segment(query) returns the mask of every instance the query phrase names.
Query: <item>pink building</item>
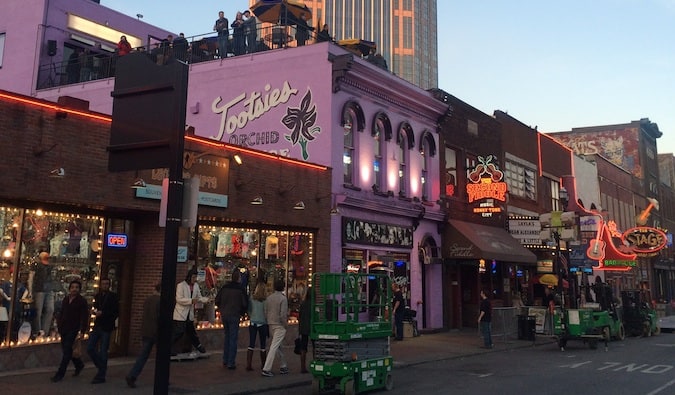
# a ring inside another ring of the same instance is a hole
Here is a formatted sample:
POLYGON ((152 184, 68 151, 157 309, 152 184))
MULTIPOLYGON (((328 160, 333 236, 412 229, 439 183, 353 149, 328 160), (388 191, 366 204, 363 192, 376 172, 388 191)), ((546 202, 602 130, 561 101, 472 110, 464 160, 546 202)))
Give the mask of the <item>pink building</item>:
MULTIPOLYGON (((330 198, 332 208, 331 215, 330 271, 388 271, 403 288, 406 304, 417 311, 421 328, 441 328, 443 324, 442 287, 442 266, 432 259, 440 246, 439 225, 445 221, 440 206, 438 121, 446 114, 448 107, 429 93, 388 72, 354 56, 349 52, 329 42, 297 48, 285 48, 190 65, 187 122, 198 136, 328 166, 332 169, 332 193, 328 196, 314 196, 306 191, 302 198, 306 204, 330 198)), ((52 1, 47 9, 47 2, 32 0, 36 7, 26 7, 24 1, 10 0, 12 21, 0 20, 0 33, 6 32, 4 64, 0 72, 0 87, 54 101, 63 96, 70 96, 89 101, 91 110, 111 114, 114 78, 99 75, 91 80, 68 84, 42 85, 44 77, 39 66, 53 59, 60 61, 67 58, 66 48, 81 42, 82 32, 74 29, 75 15, 135 38, 144 45, 169 33, 88 1, 52 1), (22 53, 16 46, 32 47, 36 56, 13 57, 10 53, 22 53), (49 56, 50 40, 56 41, 56 56, 49 56), (24 37, 19 43, 10 39, 15 31, 24 37), (36 8, 42 9, 42 18, 33 17, 36 8)), ((115 43, 85 35, 105 49, 115 43)), ((280 173, 279 184, 287 182, 280 173)))

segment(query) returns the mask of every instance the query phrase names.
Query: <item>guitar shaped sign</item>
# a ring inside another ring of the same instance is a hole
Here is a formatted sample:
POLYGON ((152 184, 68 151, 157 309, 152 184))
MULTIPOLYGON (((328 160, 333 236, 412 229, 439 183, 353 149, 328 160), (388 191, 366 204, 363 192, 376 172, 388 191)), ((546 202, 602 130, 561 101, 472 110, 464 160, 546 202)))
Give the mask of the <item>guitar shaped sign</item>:
POLYGON ((586 253, 589 259, 600 261, 604 259, 605 255, 605 251, 606 243, 602 239, 603 234, 605 225, 603 220, 599 220, 597 233, 596 238, 589 241, 589 246, 586 253))

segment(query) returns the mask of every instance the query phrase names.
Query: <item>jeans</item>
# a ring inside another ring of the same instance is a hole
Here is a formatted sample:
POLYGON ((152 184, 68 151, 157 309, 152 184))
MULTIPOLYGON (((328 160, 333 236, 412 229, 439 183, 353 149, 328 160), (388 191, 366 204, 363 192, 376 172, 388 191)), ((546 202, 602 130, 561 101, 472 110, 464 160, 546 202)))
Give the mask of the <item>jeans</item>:
POLYGON ((256 333, 260 339, 260 350, 265 352, 266 348, 266 342, 269 335, 269 329, 268 325, 257 326, 254 324, 249 325, 249 343, 248 350, 255 350, 256 333))
POLYGON ((99 369, 95 377, 96 379, 105 379, 107 370, 108 352, 110 341, 111 333, 97 328, 92 330, 89 336, 87 347, 87 352, 95 366, 99 369))
POLYGON ((127 376, 135 380, 139 376, 143 369, 148 359, 153 347, 155 343, 155 339, 151 338, 143 337, 142 340, 142 346, 141 351, 138 356, 132 368, 129 372, 127 376))
POLYGON ((398 313, 394 315, 395 327, 396 333, 396 337, 394 337, 398 340, 402 340, 403 338, 403 316, 404 318, 403 313, 399 314, 398 313))
POLYGON ((480 324, 480 330, 483 337, 485 347, 491 348, 493 344, 492 342, 491 335, 491 322, 481 321, 480 324))
POLYGON ((285 337, 286 332, 286 328, 281 325, 269 325, 270 330, 272 338, 270 348, 267 355, 265 363, 263 369, 265 371, 271 371, 273 366, 275 357, 278 352, 280 359, 281 363, 280 368, 287 368, 287 362, 284 354, 280 347, 285 337))
POLYGON ((48 335, 52 324, 54 312, 54 293, 50 291, 45 292, 35 292, 35 300, 36 315, 34 321, 33 333, 37 333, 41 330, 44 331, 45 335, 48 335))
POLYGON ((218 41, 219 53, 220 58, 226 58, 227 56, 228 39, 229 39, 228 35, 225 34, 221 35, 219 33, 218 37, 218 41))
POLYGON ((61 334, 61 338, 62 358, 57 372, 55 376, 61 378, 65 375, 69 362, 72 360, 77 370, 85 366, 81 358, 73 358, 73 345, 75 341, 78 331, 73 331, 71 332, 61 334))
POLYGON ((224 332, 223 363, 229 367, 234 367, 237 353, 238 334, 240 318, 239 316, 228 316, 222 318, 224 328, 224 332))

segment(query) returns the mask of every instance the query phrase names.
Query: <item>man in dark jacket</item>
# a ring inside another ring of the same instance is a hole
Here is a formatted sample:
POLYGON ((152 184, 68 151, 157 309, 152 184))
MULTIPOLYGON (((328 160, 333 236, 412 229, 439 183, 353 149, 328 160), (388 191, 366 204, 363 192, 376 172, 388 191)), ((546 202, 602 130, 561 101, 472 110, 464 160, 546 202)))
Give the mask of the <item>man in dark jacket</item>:
POLYGON ((65 374, 68 364, 72 360, 75 366, 75 371, 73 375, 77 377, 84 367, 84 363, 79 356, 73 356, 73 346, 79 334, 83 334, 87 331, 89 312, 86 300, 80 295, 81 287, 81 282, 77 280, 72 280, 69 285, 69 294, 65 296, 61 306, 61 310, 57 320, 58 329, 61 337, 62 357, 59 367, 55 375, 51 379, 52 382, 58 382, 62 380, 65 374))
POLYGON ((160 310, 160 301, 161 283, 155 284, 155 293, 147 297, 144 303, 143 310, 143 318, 141 326, 142 340, 142 349, 138 356, 134 365, 125 378, 128 386, 132 388, 136 387, 135 383, 149 357, 157 338, 159 314, 160 310))
POLYGON ((111 334, 115 327, 115 322, 118 317, 119 311, 119 302, 117 294, 110 292, 110 279, 104 278, 100 282, 100 291, 95 296, 93 305, 95 317, 96 316, 93 328, 90 334, 87 347, 87 351, 92 361, 98 369, 97 373, 92 382, 92 384, 104 383, 107 369, 108 351, 111 334))
POLYGON ((219 310, 225 333, 223 353, 223 365, 232 370, 236 368, 235 362, 237 349, 238 337, 238 333, 240 318, 247 310, 247 297, 240 284, 240 273, 237 267, 232 271, 231 281, 222 287, 216 297, 216 304, 219 310))

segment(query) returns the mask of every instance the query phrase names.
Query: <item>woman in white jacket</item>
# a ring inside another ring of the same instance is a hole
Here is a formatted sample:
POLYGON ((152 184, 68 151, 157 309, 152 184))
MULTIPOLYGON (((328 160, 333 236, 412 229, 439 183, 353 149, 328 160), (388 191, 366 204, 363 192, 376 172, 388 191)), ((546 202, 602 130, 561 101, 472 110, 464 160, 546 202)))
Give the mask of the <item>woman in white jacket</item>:
MULTIPOLYGON (((173 339, 172 344, 176 346, 177 341, 181 339, 185 333, 188 336, 192 345, 202 354, 207 353, 197 335, 194 323, 194 305, 197 303, 207 303, 210 298, 201 296, 200 287, 196 284, 197 278, 197 271, 191 270, 187 273, 186 280, 176 285, 176 302, 173 314, 173 339)), ((176 353, 171 354, 176 356, 176 353)))

